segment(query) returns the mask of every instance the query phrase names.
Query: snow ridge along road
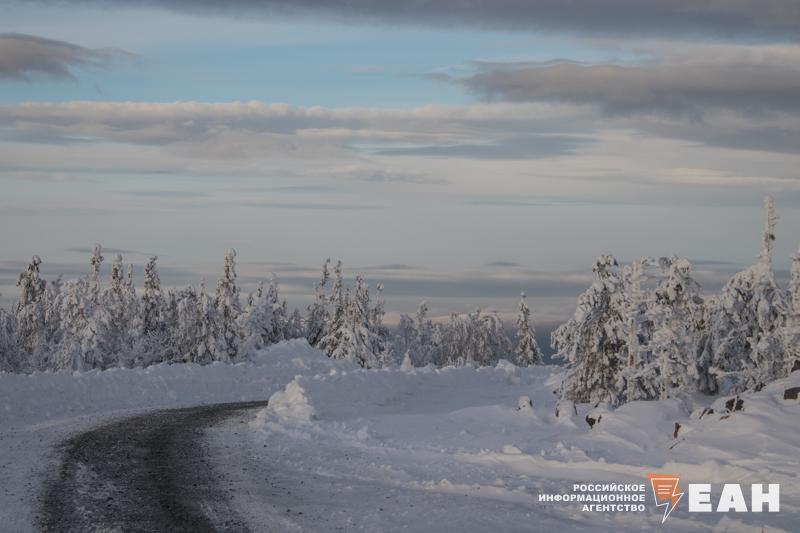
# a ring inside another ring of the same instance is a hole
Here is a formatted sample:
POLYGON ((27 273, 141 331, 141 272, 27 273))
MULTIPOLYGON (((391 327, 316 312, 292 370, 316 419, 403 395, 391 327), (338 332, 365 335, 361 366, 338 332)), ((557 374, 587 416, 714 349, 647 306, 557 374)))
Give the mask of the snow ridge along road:
POLYGON ((210 531, 248 531, 247 527, 230 508, 222 483, 222 476, 214 471, 202 438, 204 429, 228 418, 240 417, 245 424, 247 412, 265 406, 267 401, 219 404, 188 408, 156 411, 107 424, 72 437, 64 443, 61 467, 45 485, 40 527, 46 532, 79 531, 205 532, 210 531))

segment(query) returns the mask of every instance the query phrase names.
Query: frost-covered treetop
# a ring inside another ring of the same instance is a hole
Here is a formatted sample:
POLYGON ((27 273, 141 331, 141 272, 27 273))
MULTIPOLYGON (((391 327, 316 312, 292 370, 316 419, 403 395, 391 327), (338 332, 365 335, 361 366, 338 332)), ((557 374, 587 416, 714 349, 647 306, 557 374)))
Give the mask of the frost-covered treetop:
POLYGON ((93 247, 92 255, 90 260, 92 279, 96 281, 99 276, 99 272, 101 264, 104 259, 102 255, 102 246, 96 243, 93 247))
POLYGON ((774 203, 772 197, 768 195, 764 198, 765 214, 765 227, 762 242, 762 246, 760 256, 761 263, 766 266, 771 266, 775 237, 775 229, 777 217, 774 207, 774 203))

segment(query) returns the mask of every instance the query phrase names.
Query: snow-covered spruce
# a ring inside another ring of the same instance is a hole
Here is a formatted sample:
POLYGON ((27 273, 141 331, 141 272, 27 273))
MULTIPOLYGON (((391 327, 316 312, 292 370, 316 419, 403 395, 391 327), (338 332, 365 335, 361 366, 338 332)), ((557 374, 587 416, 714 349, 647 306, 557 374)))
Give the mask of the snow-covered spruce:
POLYGON ((328 258, 323 265, 322 271, 319 282, 315 286, 315 300, 308 308, 306 328, 306 338, 311 346, 315 346, 319 343, 325 332, 325 326, 328 319, 328 298, 325 292, 327 284, 330 279, 329 265, 331 260, 328 258))
POLYGON ((796 370, 800 370, 800 248, 797 253, 792 257, 793 260, 791 272, 791 279, 789 289, 789 295, 791 306, 786 326, 784 332, 784 341, 786 348, 786 371, 791 372, 796 370))
POLYGON ((705 390, 705 367, 697 357, 704 343, 703 324, 703 300, 700 295, 700 287, 691 276, 691 266, 688 260, 676 257, 644 258, 625 268, 623 274, 626 302, 626 322, 628 329, 628 360, 620 373, 618 387, 624 401, 662 399, 671 397, 680 392, 698 389, 705 390))
POLYGON ((519 307, 519 313, 516 324, 517 328, 517 345, 515 350, 516 362, 518 366, 525 367, 536 364, 541 364, 543 361, 542 353, 535 338, 535 331, 531 321, 531 312, 526 300, 526 295, 523 291, 521 295, 519 307))
POLYGON ((561 396, 577 403, 590 402, 606 402, 614 404, 621 402, 623 392, 619 390, 620 374, 628 358, 628 326, 624 317, 627 309, 626 295, 616 259, 608 254, 598 257, 593 267, 595 279, 590 288, 579 297, 578 306, 573 317, 552 333, 551 342, 556 351, 556 357, 566 360, 569 370, 560 388, 561 396))
POLYGON ((361 276, 357 276, 354 294, 351 295, 349 287, 342 292, 343 284, 341 262, 335 267, 334 300, 334 311, 325 328, 325 334, 319 342, 319 348, 332 358, 353 361, 366 368, 376 368, 382 366, 387 359, 387 349, 385 339, 386 333, 382 325, 382 304, 380 300, 377 309, 371 307, 368 285, 361 276))
POLYGON ((709 310, 709 341, 706 347, 705 357, 710 360, 711 392, 734 393, 753 387, 758 387, 787 374, 787 358, 783 334, 789 315, 789 296, 776 282, 772 267, 772 258, 776 216, 771 198, 767 197, 765 201, 766 220, 759 263, 733 276, 723 288, 720 297, 712 301, 709 310))

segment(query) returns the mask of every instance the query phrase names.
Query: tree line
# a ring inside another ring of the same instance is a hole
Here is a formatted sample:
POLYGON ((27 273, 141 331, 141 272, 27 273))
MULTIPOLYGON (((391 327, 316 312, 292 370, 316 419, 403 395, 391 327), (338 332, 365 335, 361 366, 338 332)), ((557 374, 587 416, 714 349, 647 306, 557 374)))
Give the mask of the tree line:
POLYGON ((599 257, 593 266, 594 282, 579 298, 574 316, 551 334, 552 346, 569 367, 558 392, 565 401, 618 404, 636 400, 664 399, 688 392, 701 392, 709 394, 730 394, 761 387, 800 368, 800 252, 793 257, 789 286, 785 290, 776 281, 772 265, 776 217, 772 199, 768 196, 765 200, 766 220, 759 263, 736 274, 724 285, 720 294, 703 298, 699 284, 692 278, 690 261, 682 258, 644 258, 622 267, 610 254, 599 257))
MULTIPOLYGON (((0 370, 15 372, 100 369, 186 362, 201 363, 246 361, 261 348, 286 339, 303 338, 332 358, 351 360, 368 369, 392 366, 490 366, 505 358, 522 367, 543 363, 525 293, 521 295, 513 342, 497 313, 479 310, 440 321, 430 319, 425 301, 413 316, 401 315, 397 329, 384 325, 385 306, 382 284, 371 295, 368 283, 359 275, 351 286, 345 285, 342 262, 325 261, 312 301, 303 314, 296 308, 290 313, 275 278, 243 298, 237 280, 235 250, 225 252, 223 272, 213 293, 203 283, 178 290, 162 288, 155 256, 146 263, 142 288, 134 287, 133 265, 124 265, 120 254, 112 260, 109 283, 101 284, 102 246, 94 245, 86 276, 64 282, 60 278, 47 282, 39 274, 41 259, 35 255, 18 279, 19 298, 11 312, 0 310, 0 370)), ((644 258, 622 267, 610 254, 599 257, 593 266, 594 282, 579 298, 574 316, 552 333, 551 342, 557 357, 566 362, 567 372, 558 392, 564 401, 620 404, 628 401, 666 398, 687 392, 728 393, 759 387, 798 368, 800 359, 800 253, 793 257, 790 286, 784 289, 776 282, 772 265, 776 213, 771 198, 766 199, 766 227, 759 263, 733 276, 718 295, 704 297, 692 275, 690 261, 678 257, 644 258)))
POLYGON ((0 310, 0 370, 18 372, 100 369, 143 366, 160 363, 233 363, 247 360, 260 349, 283 340, 303 338, 333 358, 351 360, 366 368, 405 365, 492 365, 504 358, 524 366, 543 362, 524 294, 521 299, 516 346, 510 341, 499 315, 478 310, 465 316, 453 315, 446 324, 435 324, 427 316, 427 304, 422 303, 414 320, 404 315, 396 333, 384 325, 383 285, 378 284, 372 297, 369 284, 359 275, 351 287, 345 284, 341 260, 331 268, 330 258, 324 263, 319 281, 315 285, 315 297, 303 315, 297 308, 290 313, 275 278, 243 298, 237 280, 235 250, 225 252, 222 275, 213 294, 202 284, 177 290, 162 288, 155 256, 145 264, 143 287, 134 287, 133 265, 124 265, 120 254, 113 259, 108 285, 101 283, 102 245, 94 245, 86 276, 64 282, 59 279, 47 282, 40 276, 41 259, 35 255, 18 279, 19 298, 11 313, 0 310))

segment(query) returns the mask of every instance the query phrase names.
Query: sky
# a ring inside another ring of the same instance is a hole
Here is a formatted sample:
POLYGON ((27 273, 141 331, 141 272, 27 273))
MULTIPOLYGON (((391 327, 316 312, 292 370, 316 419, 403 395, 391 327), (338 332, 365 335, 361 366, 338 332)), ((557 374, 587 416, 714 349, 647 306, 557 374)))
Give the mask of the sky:
POLYGON ((276 273, 292 305, 305 304, 324 258, 342 258, 346 271, 386 285, 387 307, 395 318, 427 298, 435 315, 482 306, 512 316, 521 290, 530 294, 534 315, 546 328, 572 314, 576 296, 590 283, 593 258, 609 252, 621 259, 678 254, 694 261, 697 277, 712 291, 732 273, 756 260, 763 223, 763 195, 773 194, 779 213, 775 265, 782 274, 800 243, 800 6, 795 0, 573 0, 460 0, 385 2, 365 0, 97 1, 0 2, 0 293, 13 298, 15 274, 33 253, 41 255, 45 275, 78 275, 86 270, 86 251, 95 241, 137 265, 157 253, 167 283, 177 286, 217 277, 226 248, 237 248, 243 280, 249 285, 276 273))

